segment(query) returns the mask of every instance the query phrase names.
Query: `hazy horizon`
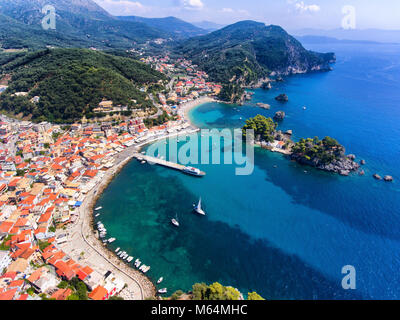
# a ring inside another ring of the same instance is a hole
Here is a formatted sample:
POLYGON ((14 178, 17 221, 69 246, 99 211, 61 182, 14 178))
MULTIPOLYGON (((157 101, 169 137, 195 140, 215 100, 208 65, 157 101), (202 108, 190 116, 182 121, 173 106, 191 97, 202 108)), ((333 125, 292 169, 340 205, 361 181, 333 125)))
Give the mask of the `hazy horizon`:
POLYGON ((236 0, 221 0, 217 2, 209 0, 169 0, 165 1, 155 0, 93 0, 113 15, 133 15, 151 18, 157 18, 173 16, 192 23, 207 21, 222 25, 228 25, 243 20, 254 20, 268 24, 275 24, 290 30, 313 29, 326 30, 342 29, 344 17, 350 14, 354 14, 354 27, 359 30, 375 29, 386 30, 400 30, 400 20, 397 13, 400 9, 400 2, 393 0, 372 0, 367 2, 360 0, 354 0, 350 3, 346 0, 329 1, 325 0, 249 0, 245 2, 236 0), (354 10, 350 12, 344 6, 353 6, 354 10))

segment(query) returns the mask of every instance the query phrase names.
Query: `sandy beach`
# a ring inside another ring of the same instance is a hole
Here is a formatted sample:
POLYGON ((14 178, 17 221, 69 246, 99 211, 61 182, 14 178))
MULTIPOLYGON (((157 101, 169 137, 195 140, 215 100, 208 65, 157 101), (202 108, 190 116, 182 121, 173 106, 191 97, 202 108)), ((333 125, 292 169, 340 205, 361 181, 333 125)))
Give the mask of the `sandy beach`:
MULTIPOLYGON (((78 219, 74 224, 69 226, 67 230, 69 234, 70 241, 59 247, 73 258, 77 260, 81 263, 89 266, 102 274, 111 271, 118 277, 124 280, 127 285, 119 295, 127 300, 142 300, 156 296, 157 291, 155 286, 150 279, 140 272, 124 263, 97 238, 95 229, 93 227, 93 214, 94 206, 98 198, 114 178, 123 168, 127 164, 132 160, 134 153, 139 151, 141 147, 172 136, 190 134, 199 130, 193 126, 176 133, 155 137, 144 142, 127 148, 123 151, 115 156, 115 162, 114 167, 108 170, 99 184, 88 193, 78 211, 78 219)), ((190 122, 188 112, 195 107, 202 104, 215 101, 212 97, 203 97, 187 103, 180 107, 179 114, 186 120, 190 122)))
POLYGON ((206 97, 202 97, 198 99, 191 101, 188 102, 180 106, 179 114, 186 120, 190 122, 192 126, 194 126, 193 123, 191 123, 189 115, 190 110, 202 104, 213 102, 217 102, 216 101, 214 98, 207 96, 206 97))

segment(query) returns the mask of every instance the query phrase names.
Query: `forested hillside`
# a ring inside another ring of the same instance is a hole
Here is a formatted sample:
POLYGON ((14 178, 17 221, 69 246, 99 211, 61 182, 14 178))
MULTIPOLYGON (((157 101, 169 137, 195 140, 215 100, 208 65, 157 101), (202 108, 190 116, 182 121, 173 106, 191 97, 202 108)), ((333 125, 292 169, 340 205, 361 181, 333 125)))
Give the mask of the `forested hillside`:
POLYGON ((153 106, 146 98, 146 94, 139 90, 142 86, 156 83, 160 80, 166 79, 164 75, 137 61, 130 58, 120 57, 85 49, 49 49, 31 53, 23 53, 2 55, 0 60, 1 76, 12 76, 7 91, 0 96, 0 109, 16 114, 23 113, 24 116, 32 115, 33 119, 38 121, 45 120, 56 122, 71 122, 84 116, 91 117, 93 110, 103 99, 112 100, 115 105, 125 105, 145 108, 153 106), (28 92, 28 96, 19 96, 14 94, 20 92, 28 92), (40 101, 36 103, 30 101, 35 96, 39 97, 40 101), (132 100, 136 100, 135 104, 132 100))
POLYGON ((334 54, 323 54, 307 51, 299 42, 279 26, 266 26, 265 24, 252 21, 242 21, 206 35, 190 39, 182 43, 177 49, 192 60, 211 75, 214 80, 224 83, 237 82, 248 84, 261 78, 273 71, 283 74, 329 69, 329 63, 335 61, 334 54))

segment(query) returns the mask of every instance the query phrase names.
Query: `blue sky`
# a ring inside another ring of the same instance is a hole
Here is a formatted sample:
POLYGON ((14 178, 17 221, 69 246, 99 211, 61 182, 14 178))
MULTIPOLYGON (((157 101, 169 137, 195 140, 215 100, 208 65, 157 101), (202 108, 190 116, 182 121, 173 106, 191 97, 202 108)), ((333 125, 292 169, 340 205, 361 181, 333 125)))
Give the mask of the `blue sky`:
POLYGON ((346 4, 355 7, 356 19, 356 28, 361 29, 373 28, 388 29, 400 29, 400 0, 394 0, 116 0, 93 0, 114 15, 136 15, 148 17, 156 17, 175 16, 190 22, 206 20, 222 24, 229 24, 237 21, 249 19, 267 23, 280 25, 290 30, 306 28, 331 29, 341 28, 343 17, 342 9, 346 4))

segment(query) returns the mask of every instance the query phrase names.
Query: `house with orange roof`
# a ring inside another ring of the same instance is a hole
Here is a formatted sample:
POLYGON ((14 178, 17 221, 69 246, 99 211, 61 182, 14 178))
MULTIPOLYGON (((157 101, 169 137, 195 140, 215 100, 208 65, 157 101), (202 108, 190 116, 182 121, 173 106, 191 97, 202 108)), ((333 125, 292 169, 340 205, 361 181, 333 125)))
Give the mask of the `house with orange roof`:
POLYGON ((18 289, 17 288, 13 288, 15 289, 8 290, 0 293, 0 300, 13 300, 17 293, 18 289))
POLYGON ((76 276, 76 275, 75 271, 65 262, 60 260, 53 265, 55 266, 57 275, 58 275, 62 278, 69 281, 76 276))
POLYGON ((0 233, 4 233, 8 234, 14 225, 14 222, 5 221, 0 224, 0 233))
POLYGON ((50 299, 61 300, 67 300, 68 297, 72 294, 72 290, 68 288, 64 289, 59 289, 51 295, 50 299))
POLYGON ((101 286, 97 286, 91 293, 90 292, 88 296, 90 299, 99 301, 106 300, 108 295, 108 291, 103 287, 101 286))

